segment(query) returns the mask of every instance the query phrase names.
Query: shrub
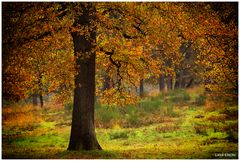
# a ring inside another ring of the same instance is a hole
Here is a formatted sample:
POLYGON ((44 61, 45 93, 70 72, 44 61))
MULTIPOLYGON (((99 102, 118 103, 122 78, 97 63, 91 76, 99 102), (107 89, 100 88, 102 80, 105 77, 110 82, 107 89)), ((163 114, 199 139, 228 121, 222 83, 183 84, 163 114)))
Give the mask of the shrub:
POLYGON ((238 117, 238 107, 236 106, 232 106, 234 107, 225 107, 224 109, 220 110, 220 114, 225 114, 229 117, 233 119, 237 119, 238 117))
POLYGON ((196 96, 195 103, 197 106, 201 106, 205 104, 206 99, 206 95, 202 94, 200 94, 197 98, 196 96))
POLYGON ((207 117, 207 121, 208 120, 212 122, 216 122, 220 123, 221 122, 225 122, 227 118, 225 114, 221 114, 217 115, 216 116, 214 115, 209 115, 211 116, 207 117))
POLYGON ((238 132, 237 132, 233 130, 229 130, 228 132, 227 130, 227 135, 226 139, 230 142, 236 142, 237 144, 238 140, 238 132))
POLYGON ((162 107, 160 107, 160 113, 164 116, 166 116, 175 117, 179 115, 174 111, 174 106, 170 104, 169 104, 167 105, 166 105, 162 107))
POLYGON ((149 112, 149 113, 159 110, 159 108, 161 105, 161 100, 159 99, 151 99, 153 100, 142 101, 140 104, 140 109, 141 107, 144 111, 145 112, 149 112))
POLYGON ((211 99, 212 98, 207 98, 205 102, 204 110, 207 112, 215 111, 219 109, 221 109, 225 107, 225 103, 221 101, 217 102, 216 101, 211 99))
POLYGON ((224 105, 233 106, 238 104, 238 97, 234 95, 227 95, 216 93, 210 93, 209 96, 211 99, 212 100, 216 102, 223 102, 226 104, 224 105))
POLYGON ((118 120, 120 118, 120 114, 119 110, 115 107, 111 107, 98 105, 96 109, 95 110, 97 120, 104 124, 104 126, 111 126, 111 125, 114 120, 118 120))
POLYGON ((156 127, 156 131, 160 133, 174 132, 178 130, 180 128, 174 124, 167 124, 163 126, 160 126, 156 127))
POLYGON ((65 103, 64 106, 64 110, 67 112, 72 112, 73 108, 73 106, 72 102, 67 102, 69 103, 65 103))
POLYGON ((16 106, 11 106, 3 108, 3 115, 2 113, 3 119, 3 128, 4 130, 11 129, 18 129, 27 130, 35 128, 39 123, 43 121, 43 119, 40 112, 38 111, 41 109, 36 108, 31 105, 26 105, 22 106, 14 105, 16 106))
POLYGON ((130 126, 136 126, 134 127, 138 126, 139 122, 138 109, 134 106, 127 106, 125 109, 124 107, 125 111, 125 118, 127 122, 130 126))
POLYGON ((132 126, 136 126, 134 127, 138 126, 139 122, 139 118, 138 115, 134 114, 131 114, 126 116, 127 118, 127 122, 132 126))
POLYGON ((190 96, 185 90, 181 89, 180 89, 178 90, 177 90, 169 92, 169 94, 168 94, 170 98, 169 100, 174 103, 178 103, 181 104, 185 103, 190 100, 190 96))

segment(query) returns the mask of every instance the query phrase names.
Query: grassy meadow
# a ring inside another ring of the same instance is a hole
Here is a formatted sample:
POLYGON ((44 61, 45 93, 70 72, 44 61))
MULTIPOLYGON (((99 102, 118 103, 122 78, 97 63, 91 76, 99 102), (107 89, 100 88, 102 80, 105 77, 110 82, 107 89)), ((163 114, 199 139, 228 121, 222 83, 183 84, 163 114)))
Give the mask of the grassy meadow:
POLYGON ((108 106, 104 105, 96 104, 95 113, 96 134, 103 151, 66 151, 70 134, 71 116, 72 104, 67 104, 63 105, 51 102, 48 102, 44 108, 34 107, 30 104, 25 103, 11 104, 3 104, 2 113, 2 159, 19 158, 26 158, 39 159, 43 158, 54 159, 155 159, 238 159, 238 107, 236 102, 221 99, 217 100, 213 100, 203 95, 203 89, 200 87, 196 88, 183 90, 177 90, 143 98, 137 105, 129 105, 125 107, 108 106))

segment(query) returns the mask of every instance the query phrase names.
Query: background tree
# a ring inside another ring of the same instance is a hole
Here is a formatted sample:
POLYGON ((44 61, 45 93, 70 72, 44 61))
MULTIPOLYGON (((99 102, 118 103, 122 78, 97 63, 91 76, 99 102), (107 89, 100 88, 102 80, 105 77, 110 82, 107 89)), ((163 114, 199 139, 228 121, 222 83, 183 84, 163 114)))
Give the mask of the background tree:
POLYGON ((21 98, 26 98, 33 95, 34 96, 38 95, 40 98, 41 106, 43 106, 43 96, 61 89, 63 84, 70 87, 73 81, 66 82, 65 80, 74 76, 73 64, 69 63, 73 60, 73 54, 70 54, 72 49, 68 46, 72 44, 68 35, 60 33, 59 29, 60 25, 57 21, 52 19, 54 7, 47 3, 4 3, 3 7, 6 11, 3 16, 3 21, 9 21, 4 28, 3 33, 4 40, 3 45, 3 55, 4 59, 3 66, 3 71, 4 75, 3 82, 4 86, 3 87, 4 97, 8 92, 21 98), (31 14, 36 11, 37 15, 33 16, 31 14), (50 18, 51 23, 48 23, 50 18))
POLYGON ((207 90, 212 92, 218 95, 231 95, 236 97, 237 93, 237 74, 238 76, 237 67, 238 60, 237 55, 237 27, 236 16, 232 15, 236 15, 237 3, 227 3, 227 5, 220 3, 217 6, 215 3, 201 4, 203 3, 187 5, 192 8, 189 12, 194 16, 193 20, 197 20, 200 22, 198 26, 199 31, 197 29, 195 35, 192 39, 200 52, 198 55, 198 64, 202 65, 203 70, 201 70, 200 74, 204 81, 205 86, 207 90), (202 5, 204 7, 200 12, 197 8, 202 5), (230 18, 227 21, 226 18, 230 18))

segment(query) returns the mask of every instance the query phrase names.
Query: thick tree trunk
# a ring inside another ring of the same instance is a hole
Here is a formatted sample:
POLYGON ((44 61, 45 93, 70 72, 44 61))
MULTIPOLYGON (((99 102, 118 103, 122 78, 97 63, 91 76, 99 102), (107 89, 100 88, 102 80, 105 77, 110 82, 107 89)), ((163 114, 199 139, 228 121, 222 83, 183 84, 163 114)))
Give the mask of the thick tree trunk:
POLYGON ((140 97, 143 97, 144 95, 144 80, 142 79, 140 80, 139 93, 140 97))
MULTIPOLYGON (((90 33, 90 38, 87 38, 83 35, 78 34, 77 32, 73 32, 72 34, 74 45, 74 52, 76 60, 76 68, 78 72, 75 78, 74 101, 73 108, 72 121, 70 141, 69 143, 68 150, 88 150, 101 149, 101 148, 96 138, 95 132, 94 121, 94 107, 95 85, 95 57, 94 44, 96 41, 96 33, 94 28, 90 33)), ((94 15, 94 9, 93 11, 91 3, 84 3, 87 5, 82 5, 83 14, 78 17, 75 21, 75 26, 79 25, 86 27, 90 27, 90 22, 94 18, 89 14, 94 15)))
POLYGON ((164 82, 165 78, 163 74, 161 77, 160 75, 159 82, 159 90, 160 92, 164 92, 165 88, 165 83, 164 82))

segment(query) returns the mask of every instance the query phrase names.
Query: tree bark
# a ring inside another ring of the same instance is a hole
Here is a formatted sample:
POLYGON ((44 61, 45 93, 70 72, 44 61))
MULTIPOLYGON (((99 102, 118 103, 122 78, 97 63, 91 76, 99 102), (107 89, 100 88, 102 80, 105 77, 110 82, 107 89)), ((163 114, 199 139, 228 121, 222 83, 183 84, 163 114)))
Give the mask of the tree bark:
POLYGON ((144 80, 142 79, 140 80, 140 84, 139 93, 140 97, 143 97, 144 95, 144 80))
POLYGON ((41 108, 42 108, 44 104, 43 101, 43 96, 41 91, 39 95, 41 108))
POLYGON ((161 75, 159 79, 159 90, 160 92, 164 92, 165 88, 165 83, 164 82, 165 78, 164 75, 161 75))
MULTIPOLYGON (((76 63, 76 68, 78 72, 75 77, 74 101, 73 105, 72 122, 70 140, 68 150, 88 150, 101 149, 101 147, 96 139, 94 123, 94 107, 95 85, 95 51, 94 51, 96 39, 96 29, 92 29, 90 32, 90 38, 86 38, 85 36, 80 34, 76 32, 71 33, 73 39, 74 47, 74 52, 76 63)), ((91 27, 90 25, 91 20, 94 20, 94 11, 92 3, 85 3, 85 5, 82 5, 82 15, 78 16, 75 21, 74 26, 80 25, 86 27, 91 27)))
POLYGON ((194 79, 195 78, 191 78, 187 85, 186 84, 186 88, 190 88, 192 86, 194 79))
POLYGON ((38 71, 38 81, 39 95, 41 108, 42 108, 44 104, 43 103, 43 86, 42 79, 43 77, 42 72, 38 71))
POLYGON ((183 71, 181 70, 177 75, 176 79, 175 88, 175 89, 179 89, 184 87, 183 84, 183 71))
POLYGON ((168 76, 168 80, 167 85, 168 91, 172 90, 172 77, 170 76, 168 76))
POLYGON ((32 95, 33 101, 33 106, 37 106, 38 104, 37 98, 37 94, 36 93, 32 95))

